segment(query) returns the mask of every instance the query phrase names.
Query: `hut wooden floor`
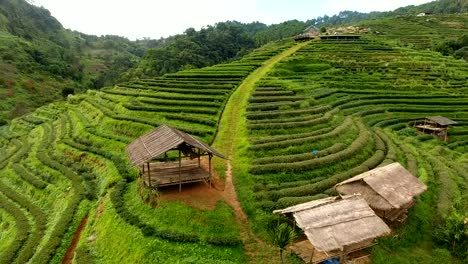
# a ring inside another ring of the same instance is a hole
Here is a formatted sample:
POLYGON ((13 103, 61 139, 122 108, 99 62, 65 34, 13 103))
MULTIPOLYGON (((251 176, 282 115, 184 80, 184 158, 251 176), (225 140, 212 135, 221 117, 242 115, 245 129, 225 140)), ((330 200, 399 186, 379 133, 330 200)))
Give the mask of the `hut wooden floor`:
MULTIPOLYGON (((179 162, 155 163, 150 163, 151 186, 154 187, 177 185, 181 183, 187 183, 205 181, 209 181, 210 177, 208 172, 202 168, 198 166, 198 160, 182 160, 180 172, 180 178, 179 175, 179 162)), ((148 173, 146 169, 144 174, 143 172, 143 178, 146 185, 148 185, 148 173)))
MULTIPOLYGON (((320 263, 325 260, 335 257, 339 257, 341 252, 328 252, 328 254, 320 251, 315 250, 312 262, 311 262, 311 258, 314 248, 310 242, 307 239, 302 241, 292 244, 289 248, 302 259, 305 263, 320 263)), ((369 254, 364 250, 361 250, 350 253, 347 257, 346 263, 351 264, 370 264, 371 260, 369 254)))

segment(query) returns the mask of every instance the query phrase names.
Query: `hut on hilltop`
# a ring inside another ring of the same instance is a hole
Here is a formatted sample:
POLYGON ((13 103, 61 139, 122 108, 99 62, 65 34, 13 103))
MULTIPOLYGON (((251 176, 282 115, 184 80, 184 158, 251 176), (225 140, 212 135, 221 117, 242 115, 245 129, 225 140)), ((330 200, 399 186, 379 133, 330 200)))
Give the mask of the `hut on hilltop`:
POLYGON ((434 135, 438 137, 442 140, 447 141, 448 135, 448 129, 450 125, 458 124, 457 123, 457 122, 442 116, 429 116, 431 117, 426 117, 425 119, 415 123, 415 127, 422 132, 434 135))
POLYGON ((355 194, 350 196, 333 197, 312 201, 283 209, 274 211, 274 213, 287 214, 292 214, 298 227, 302 229, 308 239, 293 244, 290 248, 307 263, 319 263, 325 260, 340 257, 340 263, 346 263, 346 259, 350 258, 350 254, 355 253, 374 244, 375 238, 390 234, 390 229, 375 213, 367 204, 365 200, 355 194))
POLYGON ((403 222, 407 217, 407 210, 415 204, 414 198, 424 192, 428 187, 409 172, 399 163, 395 162, 386 166, 377 168, 361 174, 340 183, 336 185, 336 190, 342 195, 360 194, 367 202, 371 208, 375 211, 377 215, 391 222, 403 222))
POLYGON ((221 158, 225 158, 223 155, 212 148, 208 145, 186 133, 166 125, 162 125, 156 129, 138 138, 127 146, 127 151, 132 165, 140 168, 140 172, 144 177, 146 171, 146 176, 143 181, 150 187, 159 187, 175 185, 179 185, 179 192, 183 183, 187 183, 205 181, 211 185, 212 178, 211 171, 211 160, 213 156, 217 156, 221 158), (209 162, 208 172, 202 168, 200 158, 203 156, 209 156, 209 162), (166 159, 168 151, 178 151, 177 161, 169 161, 166 159))

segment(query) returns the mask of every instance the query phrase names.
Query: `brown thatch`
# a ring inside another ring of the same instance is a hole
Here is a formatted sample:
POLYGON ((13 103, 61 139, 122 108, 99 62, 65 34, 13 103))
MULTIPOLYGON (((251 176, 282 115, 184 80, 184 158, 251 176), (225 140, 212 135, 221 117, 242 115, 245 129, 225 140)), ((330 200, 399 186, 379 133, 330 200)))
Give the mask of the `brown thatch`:
POLYGON ((439 125, 444 126, 452 125, 457 124, 457 122, 445 117, 439 116, 433 116, 429 117, 426 117, 426 119, 439 125))
POLYGON ((377 168, 361 174, 340 183, 336 185, 336 190, 341 194, 347 195, 354 194, 361 194, 372 208, 384 211, 394 209, 407 208, 413 204, 413 198, 426 190, 427 186, 409 172, 400 164, 396 162, 386 166, 377 168))
POLYGON ((162 125, 156 129, 138 138, 127 146, 127 150, 132 166, 138 166, 146 162, 159 157, 164 153, 172 149, 185 147, 194 147, 204 152, 212 154, 222 158, 226 158, 224 156, 206 144, 188 134, 166 125, 162 125))
POLYGON ((276 213, 292 213, 298 226, 302 229, 313 247, 320 251, 329 252, 338 250, 343 251, 370 246, 375 238, 386 235, 390 233, 390 229, 374 212, 367 204, 366 201, 358 196, 354 196, 335 197, 318 200, 280 210, 273 211, 276 213))

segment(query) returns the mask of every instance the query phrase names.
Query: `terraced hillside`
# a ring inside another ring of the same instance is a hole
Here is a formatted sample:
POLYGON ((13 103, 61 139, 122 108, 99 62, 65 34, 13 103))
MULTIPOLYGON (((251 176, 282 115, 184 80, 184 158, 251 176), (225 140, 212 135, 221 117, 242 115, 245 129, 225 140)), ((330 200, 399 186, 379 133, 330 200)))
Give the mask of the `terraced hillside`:
MULTIPOLYGON (((468 66, 466 62, 441 56, 433 52, 391 47, 373 39, 348 42, 315 41, 299 44, 284 42, 271 44, 238 61, 201 69, 184 71, 158 78, 140 80, 70 97, 67 103, 51 104, 0 129, 0 263, 57 263, 62 261, 73 239, 78 245, 66 259, 79 263, 258 263, 255 254, 263 254, 263 248, 255 248, 261 241, 251 236, 228 203, 219 200, 212 209, 196 209, 178 202, 158 200, 153 208, 154 193, 142 187, 136 171, 128 166, 125 148, 128 142, 163 123, 171 125, 214 144, 231 159, 235 185, 243 208, 261 238, 273 209, 334 194, 333 185, 356 174, 398 160, 430 187, 412 211, 407 225, 394 236, 381 242, 373 251, 375 263, 409 263, 414 260, 424 264, 445 257, 445 262, 455 261, 444 248, 443 236, 433 236, 431 229, 444 226, 444 220, 468 211, 467 197, 468 87, 468 66), (443 115, 460 122, 450 132, 449 143, 442 143, 430 136, 417 134, 411 122, 427 115, 443 115)), ((270 255, 264 262, 275 262, 270 255)))
POLYGON ((418 49, 430 49, 440 43, 449 39, 457 39, 468 32, 468 14, 448 14, 446 15, 434 15, 418 17, 416 16, 406 16, 394 17, 382 19, 370 20, 360 23, 360 26, 367 28, 380 40, 390 41, 395 44, 412 47, 418 49))
MULTIPOLYGON (((336 194, 333 185, 375 167, 398 161, 430 186, 412 213, 407 228, 396 238, 376 249, 375 257, 376 263, 388 263, 388 253, 396 251, 395 245, 410 245, 417 248, 419 243, 432 240, 430 230, 434 228, 438 219, 442 219, 456 210, 462 214, 467 211, 468 175, 465 171, 467 158, 466 154, 468 115, 468 66, 466 62, 441 56, 436 53, 391 47, 381 43, 368 40, 355 41, 314 41, 280 63, 258 82, 247 107, 246 125, 249 144, 247 150, 238 155, 249 156, 248 174, 237 175, 243 180, 238 183, 247 211, 260 222, 265 222, 264 212, 336 194), (412 126, 414 121, 431 115, 443 115, 459 122, 449 133, 449 144, 444 144, 431 136, 417 133, 412 126), (452 204, 457 204, 456 209, 452 209, 452 204)), ((433 252, 429 247, 419 252, 408 251, 394 257, 395 263, 402 263, 409 259, 421 258, 422 263, 430 263, 433 252)))
POLYGON ((56 103, 41 108, 29 115, 13 121, 11 126, 0 128, 0 263, 60 263, 76 233, 82 232, 78 246, 71 256, 78 263, 137 263, 143 261, 153 263, 199 262, 210 263, 245 263, 245 253, 240 243, 239 230, 232 209, 222 201, 218 202, 214 209, 200 210, 175 202, 159 201, 157 209, 145 203, 140 196, 150 197, 150 192, 140 188, 136 171, 128 166, 125 148, 127 143, 158 125, 166 123, 193 134, 208 142, 212 140, 216 132, 218 120, 229 97, 246 76, 268 59, 294 44, 290 42, 282 42, 261 48, 239 61, 207 68, 181 72, 159 78, 136 81, 105 89, 71 97, 68 103, 56 103))

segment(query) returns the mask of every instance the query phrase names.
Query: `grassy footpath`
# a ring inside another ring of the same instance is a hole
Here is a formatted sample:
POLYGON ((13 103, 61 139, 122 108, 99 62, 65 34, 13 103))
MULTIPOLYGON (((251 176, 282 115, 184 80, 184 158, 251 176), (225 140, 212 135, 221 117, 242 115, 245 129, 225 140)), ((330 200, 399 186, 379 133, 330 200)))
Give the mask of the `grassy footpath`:
MULTIPOLYGON (((241 204, 245 212, 250 216, 252 212, 250 206, 246 206, 248 198, 242 196, 248 192, 238 191, 245 186, 249 186, 249 180, 246 176, 248 167, 248 160, 243 154, 248 144, 247 138, 246 117, 246 109, 251 92, 255 89, 255 84, 273 68, 275 64, 284 58, 294 53, 308 43, 306 42, 294 46, 267 61, 259 68, 249 75, 231 96, 227 104, 219 126, 219 132, 213 144, 214 148, 218 150, 229 158, 232 168, 234 180, 239 200, 246 203, 241 204)), ((241 231, 241 236, 246 249, 246 254, 250 263, 280 263, 280 260, 277 249, 265 243, 257 238, 252 232, 250 224, 246 221, 240 221, 241 231)), ((227 162, 216 158, 215 163, 215 168, 219 174, 224 177, 227 169, 227 162)))

